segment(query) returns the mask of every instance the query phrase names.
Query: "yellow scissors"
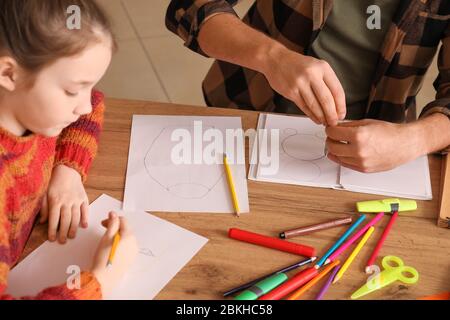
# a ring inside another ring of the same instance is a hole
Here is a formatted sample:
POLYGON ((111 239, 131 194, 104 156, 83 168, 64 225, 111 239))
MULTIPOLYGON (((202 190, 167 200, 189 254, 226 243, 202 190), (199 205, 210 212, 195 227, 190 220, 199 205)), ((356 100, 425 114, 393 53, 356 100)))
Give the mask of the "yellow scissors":
POLYGON ((363 296, 388 285, 396 281, 400 281, 407 284, 414 284, 418 281, 419 277, 418 271, 414 268, 409 266, 405 266, 403 262, 399 257, 393 256, 387 256, 383 258, 382 263, 384 270, 380 273, 370 278, 365 285, 352 294, 351 299, 357 299, 363 296), (395 266, 391 265, 395 263, 395 266))

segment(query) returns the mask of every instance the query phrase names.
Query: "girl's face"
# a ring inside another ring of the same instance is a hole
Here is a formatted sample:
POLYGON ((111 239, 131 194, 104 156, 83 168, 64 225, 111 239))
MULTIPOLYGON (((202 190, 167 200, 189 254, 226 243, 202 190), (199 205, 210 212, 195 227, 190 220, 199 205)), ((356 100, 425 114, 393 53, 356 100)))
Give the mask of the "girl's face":
POLYGON ((91 113, 92 109, 91 100, 91 93, 94 86, 104 75, 111 61, 112 53, 110 41, 105 40, 90 46, 81 53, 72 57, 61 58, 54 63, 40 71, 31 88, 18 88, 14 90, 12 99, 8 99, 13 105, 15 117, 20 125, 26 130, 49 137, 58 136, 64 128, 77 121, 81 116, 91 113))

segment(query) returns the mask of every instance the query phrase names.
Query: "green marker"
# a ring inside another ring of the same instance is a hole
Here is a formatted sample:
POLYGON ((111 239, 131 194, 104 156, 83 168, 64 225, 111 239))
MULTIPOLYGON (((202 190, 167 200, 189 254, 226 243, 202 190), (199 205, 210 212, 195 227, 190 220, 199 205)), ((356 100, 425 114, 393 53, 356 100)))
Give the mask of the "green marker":
POLYGON ((255 300, 265 294, 269 292, 280 285, 288 279, 287 275, 284 273, 278 273, 257 283, 234 298, 234 300, 255 300))

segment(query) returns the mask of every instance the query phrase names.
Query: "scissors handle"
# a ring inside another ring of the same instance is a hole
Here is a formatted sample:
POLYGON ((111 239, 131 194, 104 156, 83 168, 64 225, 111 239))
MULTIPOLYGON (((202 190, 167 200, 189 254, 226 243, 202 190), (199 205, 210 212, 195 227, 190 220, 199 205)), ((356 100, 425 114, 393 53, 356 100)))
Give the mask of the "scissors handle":
POLYGON ((391 281, 395 279, 407 284, 413 284, 417 282, 419 277, 418 271, 414 268, 409 266, 405 266, 403 261, 399 257, 393 256, 385 256, 382 261, 382 265, 386 272, 387 273, 391 273, 392 277, 391 281), (393 266, 389 263, 393 262, 397 264, 397 266, 393 266), (413 276, 406 276, 405 273, 411 274, 413 276))
POLYGON ((399 268, 404 266, 404 264, 403 260, 396 256, 385 256, 382 261, 382 265, 384 270, 391 270, 399 268), (393 262, 397 265, 393 266, 389 263, 393 262))
POLYGON ((413 284, 417 282, 419 278, 419 274, 417 270, 415 268, 408 266, 403 266, 401 272, 399 273, 399 277, 398 279, 402 282, 408 284, 413 284), (405 273, 408 273, 412 275, 412 277, 410 276, 406 276, 405 273))

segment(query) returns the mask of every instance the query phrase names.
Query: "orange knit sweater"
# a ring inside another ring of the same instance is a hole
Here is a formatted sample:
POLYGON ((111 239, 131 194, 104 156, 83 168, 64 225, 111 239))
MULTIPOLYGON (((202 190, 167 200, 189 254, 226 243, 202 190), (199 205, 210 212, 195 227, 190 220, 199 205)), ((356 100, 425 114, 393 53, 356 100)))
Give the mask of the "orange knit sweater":
MULTIPOLYGON (((24 137, 18 137, 0 128, 0 299, 15 299, 5 293, 10 268, 16 264, 26 244, 41 206, 42 198, 48 187, 53 167, 61 163, 77 170, 85 181, 88 170, 97 152, 98 141, 102 126, 104 109, 103 95, 95 90, 92 95, 93 110, 91 114, 84 116, 63 131, 58 138, 49 138, 34 134, 24 137)), ((20 299, 101 299, 101 290, 100 285, 94 276, 88 272, 83 272, 81 276, 81 289, 69 290, 65 284, 45 289, 34 297, 24 297, 20 299)))

